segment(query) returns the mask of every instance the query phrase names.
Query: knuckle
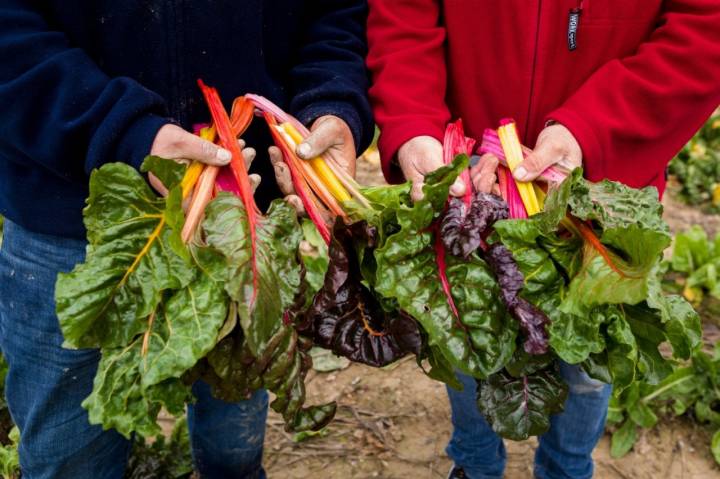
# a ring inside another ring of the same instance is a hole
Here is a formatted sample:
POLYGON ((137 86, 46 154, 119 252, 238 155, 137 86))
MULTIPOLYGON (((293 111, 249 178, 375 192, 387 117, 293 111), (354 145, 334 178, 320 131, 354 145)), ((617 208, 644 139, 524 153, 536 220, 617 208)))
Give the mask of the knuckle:
POLYGON ((216 147, 211 143, 207 141, 202 141, 200 145, 200 152, 203 157, 211 157, 215 156, 216 151, 216 147))

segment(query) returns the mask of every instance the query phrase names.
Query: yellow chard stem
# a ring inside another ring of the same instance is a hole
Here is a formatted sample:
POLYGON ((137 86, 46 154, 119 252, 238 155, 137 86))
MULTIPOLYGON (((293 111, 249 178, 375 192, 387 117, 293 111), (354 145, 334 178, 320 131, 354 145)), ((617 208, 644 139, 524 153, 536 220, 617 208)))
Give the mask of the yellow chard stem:
MULTIPOLYGON (((509 168, 512 172, 521 164, 524 159, 522 146, 517 131, 515 122, 511 121, 505 121, 503 125, 498 129, 498 133, 509 168)), ((529 216, 535 215, 541 211, 540 203, 532 184, 530 183, 516 181, 517 187, 526 209, 529 216)))

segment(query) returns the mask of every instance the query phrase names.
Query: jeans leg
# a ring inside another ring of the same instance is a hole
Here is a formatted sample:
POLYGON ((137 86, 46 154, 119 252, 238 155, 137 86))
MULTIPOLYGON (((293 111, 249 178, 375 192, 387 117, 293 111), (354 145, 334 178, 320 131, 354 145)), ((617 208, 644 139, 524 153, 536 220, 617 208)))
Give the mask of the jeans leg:
POLYGON ((55 312, 54 288, 57 272, 69 270, 84 258, 85 246, 83 242, 28 232, 6 220, 4 238, 0 255, 0 345, 9 365, 5 392, 11 414, 21 433, 19 452, 23 479, 71 479, 122 478, 131 444, 115 431, 103 431, 101 427, 89 425, 87 413, 81 406, 82 400, 90 394, 99 358, 97 350, 68 350, 61 347, 63 340, 55 312))
POLYGON ((561 374, 569 387, 569 395, 565 405, 564 412, 552 417, 550 430, 541 437, 535 460, 535 474, 538 479, 590 479, 593 473, 592 453, 599 440, 603 436, 609 398, 611 394, 611 386, 592 379, 577 366, 561 363, 561 374))
POLYGON ((188 407, 188 423, 191 436, 194 462, 203 479, 265 479, 266 475, 262 467, 263 446, 268 403, 268 394, 265 390, 258 391, 248 400, 237 403, 228 403, 212 397, 210 388, 206 383, 199 381, 193 386, 193 392, 198 402, 188 407))
POLYGON ((478 409, 476 398, 477 394, 477 386, 474 378, 459 373, 457 376, 464 387, 463 391, 458 391, 452 388, 447 388, 452 414, 453 433, 446 452, 456 465, 463 468, 467 476, 471 479, 499 479, 503 477, 506 461, 506 452, 503 442, 492 429, 478 409))

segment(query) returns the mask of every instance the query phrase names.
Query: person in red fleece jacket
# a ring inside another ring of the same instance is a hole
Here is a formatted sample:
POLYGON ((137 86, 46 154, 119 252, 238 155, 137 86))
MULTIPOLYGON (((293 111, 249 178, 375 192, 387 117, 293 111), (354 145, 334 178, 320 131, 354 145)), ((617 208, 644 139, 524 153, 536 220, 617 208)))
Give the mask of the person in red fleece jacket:
MULTIPOLYGON (((450 119, 463 118, 467 135, 479 139, 484 129, 496 127, 502 117, 516 118, 523 142, 535 150, 515 172, 516 179, 528 181, 554 163, 583 167, 588 180, 614 179, 634 187, 655 186, 661 195, 665 187, 665 166, 720 102, 720 0, 369 0, 368 36, 370 49, 367 62, 372 73, 371 99, 381 132, 379 143, 384 172, 390 183, 408 179, 414 183, 413 197, 421 197, 423 176, 443 164, 441 138, 450 119)), ((571 391, 564 413, 553 418, 551 430, 541 438, 536 457, 535 475, 539 478, 590 478, 593 470, 591 453, 603 430, 609 388, 590 379, 575 366, 562 365, 571 391)), ((475 408, 475 384, 470 378, 462 378, 465 392, 449 391, 453 412, 454 434, 447 451, 456 465, 450 477, 489 478, 502 477, 505 449, 475 408)), ((492 187, 497 160, 486 155, 472 170, 475 187, 487 191, 492 187)), ((455 195, 464 193, 460 182, 450 190, 455 195)))

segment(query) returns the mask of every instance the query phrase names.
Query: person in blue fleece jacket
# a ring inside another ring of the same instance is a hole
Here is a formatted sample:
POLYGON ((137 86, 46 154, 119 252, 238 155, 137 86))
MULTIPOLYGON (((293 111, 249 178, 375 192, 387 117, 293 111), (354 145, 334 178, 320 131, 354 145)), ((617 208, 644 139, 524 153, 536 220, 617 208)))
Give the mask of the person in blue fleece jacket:
MULTIPOLYGON (((90 425, 80 402, 90 393, 99 357, 97 350, 64 350, 53 302, 55 276, 83 260, 86 246, 82 215, 90 172, 108 162, 123 162, 138 168, 147 154, 219 164, 228 163, 230 153, 186 132, 194 124, 209 121, 209 115, 195 82, 199 78, 218 88, 226 102, 246 92, 261 93, 305 122, 314 133, 298 151, 309 158, 332 147, 353 171, 356 153, 369 144, 373 134, 372 116, 366 95, 365 42, 366 0, 122 0, 2 0, 0 8, 0 213, 6 217, 4 241, 0 253, 0 346, 10 366, 5 391, 11 412, 21 432, 20 459, 23 478, 122 478, 131 443, 114 431, 90 425)), ((247 401, 233 405, 213 399, 204 383, 193 386, 197 401, 188 412, 195 465, 203 478, 265 478, 261 462, 268 394, 260 392, 247 401)), ((259 121, 243 137, 263 154, 271 139, 259 121)), ((256 195, 261 207, 280 195, 274 180, 261 184, 256 195)), ((269 161, 254 161, 254 173, 272 177, 273 167, 269 161)))

